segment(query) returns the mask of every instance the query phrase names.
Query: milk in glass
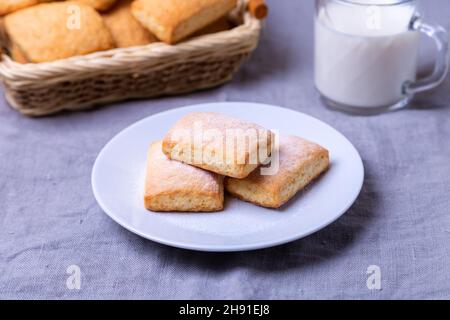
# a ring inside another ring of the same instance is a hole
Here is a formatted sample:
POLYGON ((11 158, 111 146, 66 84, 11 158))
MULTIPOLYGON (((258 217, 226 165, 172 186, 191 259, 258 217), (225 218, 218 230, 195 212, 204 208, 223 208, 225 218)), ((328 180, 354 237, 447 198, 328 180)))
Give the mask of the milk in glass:
MULTIPOLYGON (((413 6, 402 5, 386 7, 382 5, 373 6, 361 5, 343 5, 337 1, 330 1, 317 12, 315 23, 315 83, 317 88, 323 96, 335 102, 345 105, 365 108, 393 105, 406 97, 403 89, 406 81, 415 81, 418 61, 419 33, 408 30, 415 10, 413 6)), ((361 2, 367 5, 371 0, 354 0, 349 2, 354 3, 361 2)), ((380 4, 381 0, 372 0, 376 4, 380 4)), ((385 0, 388 5, 392 1, 385 0)))

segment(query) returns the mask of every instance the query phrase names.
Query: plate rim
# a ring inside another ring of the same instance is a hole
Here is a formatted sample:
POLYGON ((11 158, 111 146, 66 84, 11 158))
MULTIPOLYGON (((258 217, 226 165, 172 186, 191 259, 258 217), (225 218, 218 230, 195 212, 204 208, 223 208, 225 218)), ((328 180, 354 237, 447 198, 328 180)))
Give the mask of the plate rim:
POLYGON ((239 252, 250 251, 278 246, 304 238, 330 225, 343 216, 348 211, 358 198, 361 193, 365 178, 365 168, 360 154, 351 141, 343 134, 327 123, 303 112, 288 108, 268 104, 239 101, 228 101, 224 102, 213 102, 188 105, 158 112, 141 119, 122 129, 116 134, 105 144, 96 157, 91 173, 91 187, 96 201, 106 215, 122 227, 135 234, 146 239, 165 245, 182 249, 205 252, 239 252), (109 148, 117 139, 127 131, 139 125, 143 122, 150 118, 158 117, 188 109, 192 109, 216 104, 243 104, 273 108, 302 115, 308 118, 319 122, 329 128, 346 141, 353 150, 357 156, 358 164, 355 163, 355 170, 359 170, 361 179, 358 182, 358 191, 346 207, 332 219, 326 221, 317 226, 299 234, 282 237, 276 241, 269 240, 252 244, 230 245, 218 245, 210 246, 203 244, 191 244, 178 241, 174 241, 155 236, 149 235, 140 231, 124 222, 108 209, 101 199, 98 193, 98 187, 94 178, 98 169, 99 163, 105 150, 109 148))

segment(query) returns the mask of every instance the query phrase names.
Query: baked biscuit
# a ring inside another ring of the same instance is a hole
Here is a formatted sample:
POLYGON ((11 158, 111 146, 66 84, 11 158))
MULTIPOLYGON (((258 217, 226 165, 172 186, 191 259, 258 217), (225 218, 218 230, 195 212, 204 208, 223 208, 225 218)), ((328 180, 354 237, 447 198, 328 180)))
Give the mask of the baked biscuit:
POLYGON ((11 58, 17 62, 22 63, 26 63, 30 62, 28 60, 25 56, 22 51, 16 44, 12 43, 10 44, 7 37, 4 25, 4 18, 0 18, 0 54, 2 54, 2 52, 8 52, 11 58))
POLYGON ((196 212, 206 212, 222 210, 224 200, 223 177, 213 173, 179 162, 168 159, 162 152, 162 141, 152 143, 148 151, 147 170, 144 199, 146 208, 152 211, 158 211, 169 212, 173 211, 196 212))
POLYGON ((272 148, 273 133, 260 126, 244 120, 234 118, 223 114, 208 112, 189 113, 179 120, 166 135, 163 141, 163 151, 169 158, 176 160, 227 176, 238 178, 244 178, 260 165, 269 159, 272 148))
POLYGON ((156 37, 140 24, 134 17, 131 12, 131 4, 132 0, 122 0, 110 10, 102 15, 106 25, 110 31, 117 47, 123 48, 148 44, 157 41, 156 37))
POLYGON ((118 0, 77 0, 75 1, 80 2, 90 6, 97 10, 101 11, 105 11, 112 7, 117 1, 118 0))
POLYGON ((29 62, 28 58, 25 55, 21 49, 16 44, 12 44, 9 49, 11 58, 16 62, 24 64, 29 62))
POLYGON ((0 3, 0 16, 6 15, 15 11, 35 5, 41 3, 45 2, 54 1, 55 0, 1 0, 0 3))
POLYGON ((135 0, 132 5, 132 11, 135 17, 147 28, 161 40, 167 43, 175 43, 189 36, 223 16, 237 5, 237 0, 192 0, 188 1, 184 0, 135 0))
POLYGON ((230 22, 226 16, 225 16, 196 32, 191 36, 193 37, 202 36, 204 35, 216 33, 229 30, 233 28, 233 24, 230 22))
POLYGON ((279 169, 275 175, 261 175, 258 169, 243 180, 230 178, 225 181, 226 190, 233 195, 243 200, 265 207, 278 208, 290 200, 298 191, 302 189, 329 167, 329 155, 327 150, 316 144, 295 136, 281 136, 278 148, 273 151, 273 158, 279 150, 279 169))
POLYGON ((9 15, 4 18, 5 29, 10 43, 18 46, 29 61, 35 63, 51 61, 113 48, 114 44, 113 40, 101 17, 94 9, 89 6, 79 3, 69 1, 67 2, 57 2, 39 5, 18 11, 9 15), (78 10, 75 11, 72 6, 77 6, 78 10), (77 18, 79 17, 79 25, 77 25, 77 18), (72 16, 71 11, 74 11, 72 16))
POLYGON ((8 46, 8 41, 4 23, 4 18, 2 17, 0 17, 0 47, 4 49, 6 49, 8 46))

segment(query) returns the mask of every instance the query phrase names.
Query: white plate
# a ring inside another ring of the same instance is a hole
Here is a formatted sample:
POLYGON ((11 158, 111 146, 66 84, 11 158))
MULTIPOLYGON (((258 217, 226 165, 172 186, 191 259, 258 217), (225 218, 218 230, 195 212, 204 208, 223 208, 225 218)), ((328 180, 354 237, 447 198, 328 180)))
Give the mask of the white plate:
POLYGON ((243 251, 269 247, 289 242, 306 236, 330 224, 342 215, 355 201, 362 187, 364 172, 362 161, 357 151, 345 137, 327 124, 304 114, 283 108, 260 104, 235 102, 237 103, 213 103, 180 108, 157 114, 141 120, 121 132, 106 145, 97 158, 92 171, 92 183, 94 194, 100 206, 115 221, 127 229, 145 238, 171 246, 202 251, 243 251), (197 111, 208 111, 219 112, 252 121, 270 129, 279 129, 281 133, 297 135, 320 144, 330 151, 331 163, 330 170, 317 181, 279 210, 262 208, 227 196, 224 212, 214 213, 155 213, 147 211, 143 205, 143 193, 147 150, 151 142, 162 139, 165 133, 179 118, 188 113, 197 111))

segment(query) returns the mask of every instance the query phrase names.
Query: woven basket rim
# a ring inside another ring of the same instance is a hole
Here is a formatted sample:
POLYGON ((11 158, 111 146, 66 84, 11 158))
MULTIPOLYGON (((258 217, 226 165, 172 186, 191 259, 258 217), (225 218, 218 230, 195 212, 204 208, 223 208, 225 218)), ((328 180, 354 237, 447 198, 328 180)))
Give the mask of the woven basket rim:
POLYGON ((188 54, 195 54, 202 50, 210 50, 212 54, 222 54, 220 48, 228 46, 232 43, 248 42, 248 38, 254 36, 258 37, 261 29, 261 21, 254 17, 249 12, 245 12, 244 16, 243 23, 230 30, 205 35, 193 38, 175 45, 169 45, 161 42, 157 42, 142 46, 138 46, 127 48, 116 48, 109 50, 97 52, 81 56, 77 56, 50 62, 21 64, 13 60, 3 52, 0 63, 0 76, 4 81, 8 81, 34 79, 34 74, 39 73, 42 77, 42 73, 60 73, 60 71, 69 70, 88 69, 94 71, 107 69, 112 70, 116 67, 121 69, 125 63, 147 61, 151 58, 155 58, 168 59, 171 55, 188 54))
POLYGON ((127 48, 118 48, 50 62, 22 64, 16 62, 6 55, 0 56, 0 79, 3 83, 5 97, 10 106, 29 116, 43 116, 66 110, 82 110, 102 103, 137 98, 146 98, 190 92, 216 86, 230 80, 245 60, 258 46, 262 26, 262 22, 248 12, 248 0, 238 0, 238 5, 229 14, 229 18, 236 22, 236 27, 227 31, 195 37, 175 45, 169 45, 159 42, 146 45, 127 48))

